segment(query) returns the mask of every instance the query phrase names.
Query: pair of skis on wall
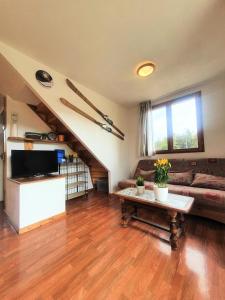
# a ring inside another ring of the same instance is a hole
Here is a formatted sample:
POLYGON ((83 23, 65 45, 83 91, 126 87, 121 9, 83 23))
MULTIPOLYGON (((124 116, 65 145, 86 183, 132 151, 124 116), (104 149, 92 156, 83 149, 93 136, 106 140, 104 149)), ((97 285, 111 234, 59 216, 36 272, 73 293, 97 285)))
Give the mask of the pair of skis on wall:
POLYGON ((118 128, 114 125, 112 120, 106 115, 102 112, 85 96, 81 93, 69 79, 66 79, 66 82, 70 89, 83 100, 93 109, 106 121, 111 127, 107 126, 109 125, 100 122, 95 119, 88 114, 81 110, 77 107, 64 98, 60 98, 60 101, 66 106, 91 121, 99 126, 104 130, 114 135, 122 140, 124 140, 124 133, 118 128), (116 131, 115 131, 111 128, 112 126, 116 131))

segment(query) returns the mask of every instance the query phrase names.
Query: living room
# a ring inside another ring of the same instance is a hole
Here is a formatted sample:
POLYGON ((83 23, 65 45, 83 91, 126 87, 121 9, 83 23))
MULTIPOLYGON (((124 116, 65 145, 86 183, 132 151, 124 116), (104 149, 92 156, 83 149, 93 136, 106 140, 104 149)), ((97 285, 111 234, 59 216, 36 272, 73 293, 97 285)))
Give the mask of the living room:
POLYGON ((115 1, 111 2, 93 1, 44 2, 23 0, 19 1, 3 1, 0 5, 0 86, 1 122, 0 141, 1 149, 0 172, 0 273, 0 299, 224 299, 225 257, 225 121, 224 117, 225 105, 225 4, 222 0, 158 2, 152 1, 115 1))

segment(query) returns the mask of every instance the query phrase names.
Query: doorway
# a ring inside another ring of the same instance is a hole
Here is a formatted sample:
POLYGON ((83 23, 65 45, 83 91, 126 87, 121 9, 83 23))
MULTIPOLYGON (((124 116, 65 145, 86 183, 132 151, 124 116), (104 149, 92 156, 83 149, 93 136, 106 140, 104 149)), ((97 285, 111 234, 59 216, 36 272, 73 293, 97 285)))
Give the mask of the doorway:
POLYGON ((4 207, 5 193, 5 139, 6 121, 6 97, 2 95, 0 95, 0 207, 4 207))

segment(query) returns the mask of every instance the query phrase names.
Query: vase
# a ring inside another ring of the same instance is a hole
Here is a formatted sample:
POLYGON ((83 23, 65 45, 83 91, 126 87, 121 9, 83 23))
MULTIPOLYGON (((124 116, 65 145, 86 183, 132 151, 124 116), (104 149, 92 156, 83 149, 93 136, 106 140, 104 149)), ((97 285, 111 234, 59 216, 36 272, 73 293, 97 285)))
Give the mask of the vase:
POLYGON ((166 202, 168 198, 168 187, 161 188, 155 185, 153 189, 154 189, 155 199, 161 202, 166 202))
POLYGON ((11 116, 11 130, 10 135, 13 137, 17 137, 18 135, 18 115, 16 113, 12 113, 11 116))
POLYGON ((144 194, 145 190, 145 186, 137 186, 137 195, 141 195, 144 194))

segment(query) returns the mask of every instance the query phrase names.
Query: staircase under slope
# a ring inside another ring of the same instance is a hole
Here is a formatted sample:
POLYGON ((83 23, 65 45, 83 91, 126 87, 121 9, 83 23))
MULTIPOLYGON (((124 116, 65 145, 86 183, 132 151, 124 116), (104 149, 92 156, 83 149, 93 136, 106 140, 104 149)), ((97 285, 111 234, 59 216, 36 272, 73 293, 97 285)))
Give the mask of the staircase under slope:
POLYGON ((36 105, 32 105, 28 104, 29 107, 50 127, 52 131, 58 134, 62 134, 65 136, 65 140, 70 148, 77 153, 79 157, 83 160, 90 169, 90 173, 94 188, 96 185, 96 180, 104 178, 108 178, 108 172, 105 168, 94 156, 74 135, 44 104, 41 102, 36 105))

